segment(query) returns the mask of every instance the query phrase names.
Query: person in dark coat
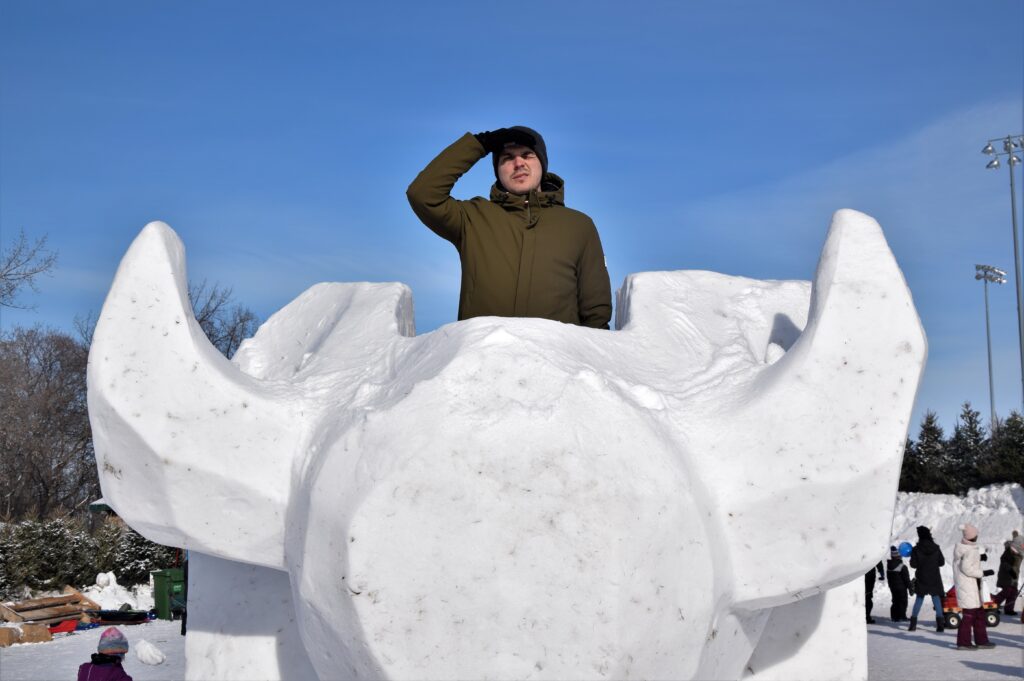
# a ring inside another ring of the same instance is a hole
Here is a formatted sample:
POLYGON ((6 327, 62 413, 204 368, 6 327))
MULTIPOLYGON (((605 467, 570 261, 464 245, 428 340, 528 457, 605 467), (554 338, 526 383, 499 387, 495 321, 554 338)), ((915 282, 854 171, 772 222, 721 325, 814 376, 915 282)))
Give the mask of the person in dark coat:
POLYGON ((939 569, 945 562, 942 552, 933 539, 929 528, 925 526, 917 526, 918 542, 911 551, 910 566, 915 569, 915 590, 916 596, 910 619, 909 631, 916 631, 917 621, 925 596, 931 597, 936 617, 936 631, 940 633, 944 631, 944 616, 942 606, 942 598, 945 594, 939 569))
POLYGON ((406 197, 418 218, 431 230, 454 245, 459 254, 462 270, 458 320, 482 316, 533 317, 607 330, 612 313, 611 290, 603 250, 596 227, 590 217, 566 206, 564 180, 548 170, 547 145, 537 131, 521 126, 463 135, 431 161, 409 186, 406 197), (496 180, 487 199, 479 196, 466 201, 453 198, 451 192, 458 179, 486 156, 491 154, 496 180))
POLYGON ((896 547, 892 546, 890 550, 890 556, 886 564, 886 574, 888 585, 892 598, 890 613, 891 620, 895 622, 906 621, 907 617, 908 594, 910 590, 910 578, 909 571, 904 563, 896 547))
POLYGON ((132 681, 132 677, 125 672, 122 666, 122 662, 129 648, 128 641, 119 629, 115 627, 110 627, 102 632, 97 648, 97 653, 92 654, 91 661, 80 665, 76 681, 132 681))
POLYGON ((1004 614, 1012 616, 1018 614, 1013 609, 1018 593, 1018 581, 1020 568, 1024 551, 1024 539, 1015 533, 1014 539, 1004 543, 1004 551, 1001 555, 999 569, 997 575, 997 587, 1002 590, 992 598, 998 604, 1003 603, 1004 614))
POLYGON ((865 594, 866 624, 874 624, 875 620, 871 615, 873 607, 873 592, 876 581, 875 572, 884 582, 885 574, 882 562, 880 560, 877 565, 865 574, 865 594))

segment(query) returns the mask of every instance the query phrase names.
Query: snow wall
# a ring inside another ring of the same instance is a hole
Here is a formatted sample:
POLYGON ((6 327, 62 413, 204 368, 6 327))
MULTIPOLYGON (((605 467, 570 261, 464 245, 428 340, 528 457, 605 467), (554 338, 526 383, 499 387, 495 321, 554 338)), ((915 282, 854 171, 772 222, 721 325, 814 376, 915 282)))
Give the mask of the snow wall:
POLYGON ((189 309, 183 245, 168 226, 151 222, 135 240, 122 262, 97 324, 89 364, 89 404, 104 497, 131 526, 152 540, 193 550, 187 677, 228 680, 258 673, 283 678, 825 678, 866 678, 862 576, 887 545, 908 421, 926 353, 926 342, 907 287, 876 222, 847 209, 834 216, 813 282, 758 281, 704 271, 630 274, 618 294, 616 332, 532 319, 476 318, 415 336, 411 292, 402 284, 320 284, 270 318, 229 363, 210 346, 189 309))

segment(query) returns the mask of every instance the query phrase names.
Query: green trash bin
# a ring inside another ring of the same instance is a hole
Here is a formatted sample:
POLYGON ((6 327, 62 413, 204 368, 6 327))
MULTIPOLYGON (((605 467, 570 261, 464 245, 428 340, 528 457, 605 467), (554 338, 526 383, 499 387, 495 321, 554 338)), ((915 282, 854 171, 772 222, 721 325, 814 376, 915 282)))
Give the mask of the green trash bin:
POLYGON ((152 572, 154 587, 154 606, 159 619, 173 620, 175 615, 179 616, 184 611, 186 604, 186 593, 184 577, 184 572, 182 568, 170 568, 152 572))

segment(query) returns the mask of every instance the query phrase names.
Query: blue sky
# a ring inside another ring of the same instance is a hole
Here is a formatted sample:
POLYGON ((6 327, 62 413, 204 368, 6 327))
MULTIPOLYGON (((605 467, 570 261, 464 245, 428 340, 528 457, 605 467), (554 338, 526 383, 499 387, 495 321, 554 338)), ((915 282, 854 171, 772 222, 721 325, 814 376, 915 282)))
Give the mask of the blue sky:
MULTIPOLYGON (((988 138, 1024 132, 1024 4, 1018 1, 694 2, 422 3, 108 2, 0 0, 0 238, 5 246, 22 228, 31 237, 47 235, 60 260, 54 276, 42 280, 34 312, 1 311, 3 328, 38 323, 70 329, 75 316, 98 311, 122 253, 146 221, 164 219, 188 247, 190 276, 233 287, 236 298, 265 318, 317 281, 403 281, 413 288, 420 333, 455 319, 459 283, 457 253, 418 222, 403 197, 406 186, 430 157, 463 133, 523 123, 544 133, 552 170, 566 178, 567 204, 591 214, 600 229, 614 288, 632 271, 704 269, 758 278, 811 279, 832 211, 846 206, 878 218, 906 275, 929 338, 931 355, 913 419, 934 408, 948 431, 964 399, 989 414, 982 288, 973 278, 975 263, 994 264, 1010 272, 1010 284, 990 289, 997 412, 1021 408, 1007 171, 986 171, 980 149, 988 138)), ((485 194, 494 176, 485 162, 466 175, 454 191, 460 198, 485 194)))

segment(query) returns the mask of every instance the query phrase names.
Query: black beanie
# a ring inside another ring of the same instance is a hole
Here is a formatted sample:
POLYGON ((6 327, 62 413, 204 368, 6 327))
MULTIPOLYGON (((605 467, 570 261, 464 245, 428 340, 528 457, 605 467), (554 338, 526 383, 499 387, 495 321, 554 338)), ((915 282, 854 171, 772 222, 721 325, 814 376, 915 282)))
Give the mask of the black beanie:
MULTIPOLYGON (((508 130, 514 130, 525 134, 533 138, 534 142, 533 144, 526 145, 534 151, 541 163, 542 169, 542 175, 548 172, 548 160, 545 143, 543 138, 539 133, 532 129, 524 126, 512 126, 508 130)), ((496 178, 498 177, 497 170, 500 151, 492 154, 492 161, 496 178)))
POLYGON ((929 528, 925 526, 920 526, 916 527, 919 540, 932 540, 932 536, 929 528))

